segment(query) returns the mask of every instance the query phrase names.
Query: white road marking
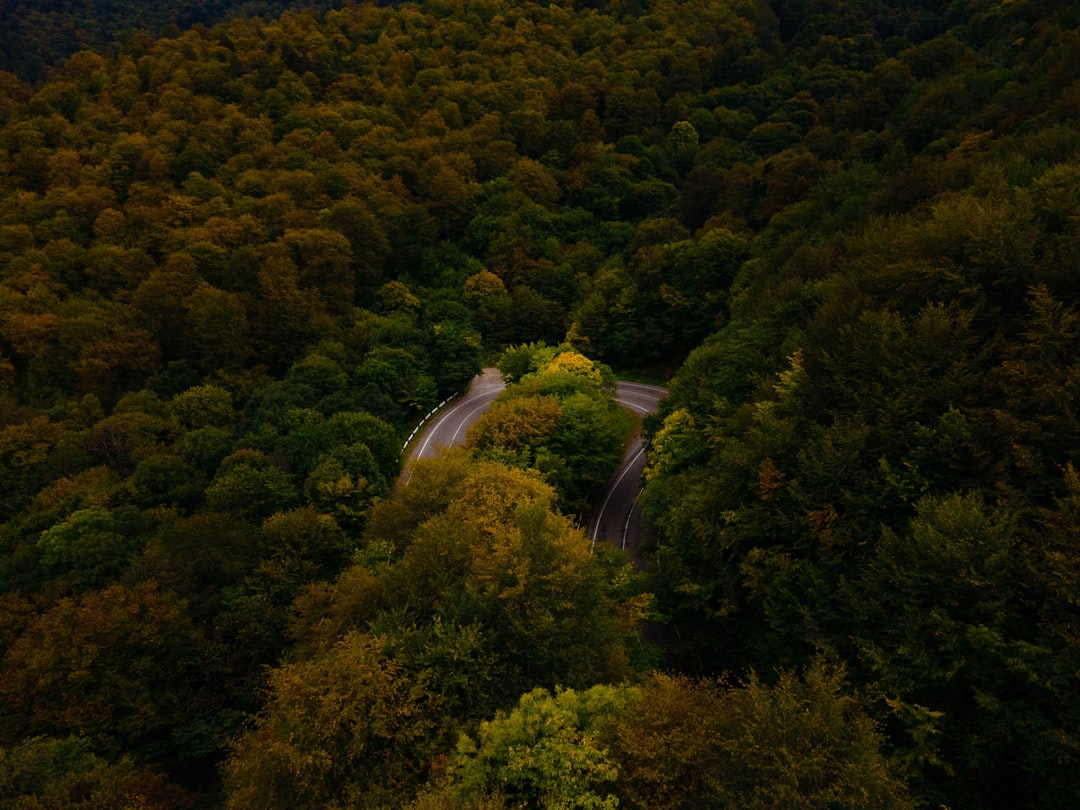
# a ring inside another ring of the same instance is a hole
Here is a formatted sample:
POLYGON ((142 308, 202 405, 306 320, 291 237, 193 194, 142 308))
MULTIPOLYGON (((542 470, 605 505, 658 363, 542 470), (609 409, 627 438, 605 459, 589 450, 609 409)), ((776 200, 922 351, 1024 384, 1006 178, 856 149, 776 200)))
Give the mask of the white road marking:
POLYGON ((633 500, 624 525, 621 544, 621 548, 625 551, 627 544, 627 537, 631 521, 639 499, 643 492, 643 488, 639 488, 638 491, 633 500))
MULTIPOLYGON (((453 406, 426 428, 424 439, 408 461, 409 469, 404 480, 406 487, 411 477, 411 464, 422 458, 427 451, 431 442, 447 419, 458 418, 462 419, 450 440, 450 445, 456 444, 465 425, 476 413, 487 408, 505 385, 500 383, 493 388, 487 383, 482 391, 472 389, 464 399, 453 406), (469 409, 462 417, 462 409, 469 409)), ((644 415, 655 412, 659 402, 668 392, 662 387, 641 383, 619 382, 615 403, 644 415)), ((608 490, 595 519, 590 551, 594 549, 606 509, 614 492, 645 451, 643 444, 624 466, 621 473, 608 490)), ((641 492, 640 488, 635 497, 623 528, 622 547, 626 548, 626 539, 631 518, 641 492)), ((414 431, 422 428, 422 423, 414 431)))
POLYGON ((450 440, 451 445, 456 444, 460 433, 466 422, 476 413, 489 407, 493 403, 489 402, 483 402, 471 411, 464 417, 450 440))
POLYGON ((642 413, 648 413, 652 412, 651 409, 635 403, 620 399, 614 399, 615 402, 620 405, 637 410, 642 413))
POLYGON ((594 549, 604 512, 613 493, 623 479, 633 467, 638 457, 644 453, 644 445, 634 455, 625 466, 622 473, 610 487, 597 515, 590 550, 594 549))
MULTIPOLYGON (((475 403, 479 397, 470 397, 459 402, 436 420, 427 428, 424 439, 418 448, 406 462, 408 470, 403 482, 407 486, 411 478, 412 464, 422 458, 432 440, 437 433, 440 426, 448 419, 454 416, 459 410, 475 403)), ((496 392, 489 390, 478 396, 486 400, 466 415, 466 420, 477 410, 489 407, 490 401, 485 398, 496 392)), ((460 431, 460 425, 455 432, 451 443, 455 442, 460 431)))

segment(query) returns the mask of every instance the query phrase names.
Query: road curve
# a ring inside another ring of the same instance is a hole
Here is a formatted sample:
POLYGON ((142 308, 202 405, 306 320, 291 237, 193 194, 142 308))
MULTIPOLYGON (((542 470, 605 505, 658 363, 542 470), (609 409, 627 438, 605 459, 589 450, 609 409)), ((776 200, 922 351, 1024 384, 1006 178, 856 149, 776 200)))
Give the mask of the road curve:
POLYGON ((467 392, 446 409, 437 414, 412 445, 403 469, 402 479, 406 485, 411 475, 411 466, 416 460, 435 456, 441 448, 464 443, 468 427, 473 424, 505 387, 499 369, 487 368, 473 379, 467 392))
MULTIPOLYGON (((593 545, 599 540, 609 542, 622 549, 631 549, 637 546, 641 531, 640 512, 636 505, 641 489, 640 478, 646 462, 643 443, 639 431, 633 437, 624 455, 623 462, 584 519, 587 533, 593 545)), ((667 394, 667 390, 659 386, 630 382, 618 382, 616 392, 615 402, 642 416, 656 411, 660 402, 667 394)))
MULTIPOLYGON (((640 515, 637 506, 641 475, 645 462, 643 443, 639 431, 633 437, 624 455, 622 464, 605 487, 591 510, 582 517, 593 546, 599 539, 625 549, 634 548, 640 535, 640 515)), ((402 480, 407 485, 410 478, 412 465, 416 460, 435 456, 443 447, 464 443, 468 427, 473 424, 505 387, 499 369, 489 368, 473 379, 467 392, 450 406, 436 415, 413 443, 404 466, 402 480)), ((656 411, 661 399, 667 395, 667 390, 658 386, 620 380, 617 384, 615 402, 641 416, 656 411)))

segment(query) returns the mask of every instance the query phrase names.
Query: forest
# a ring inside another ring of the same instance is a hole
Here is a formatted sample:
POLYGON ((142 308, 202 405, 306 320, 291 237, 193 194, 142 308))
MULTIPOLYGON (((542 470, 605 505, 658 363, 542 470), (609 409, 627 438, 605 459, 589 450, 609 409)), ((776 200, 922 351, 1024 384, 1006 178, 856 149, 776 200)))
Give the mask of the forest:
POLYGON ((1074 808, 1080 788, 1080 5, 1039 0, 421 0, 417 2, 12 2, 0 17, 0 809, 505 808, 1074 808), (579 524, 638 424, 613 401, 617 375, 665 384, 670 395, 644 423, 643 543, 633 554, 590 541, 579 524), (496 364, 508 386, 459 447, 402 473, 402 443, 429 410, 496 364))

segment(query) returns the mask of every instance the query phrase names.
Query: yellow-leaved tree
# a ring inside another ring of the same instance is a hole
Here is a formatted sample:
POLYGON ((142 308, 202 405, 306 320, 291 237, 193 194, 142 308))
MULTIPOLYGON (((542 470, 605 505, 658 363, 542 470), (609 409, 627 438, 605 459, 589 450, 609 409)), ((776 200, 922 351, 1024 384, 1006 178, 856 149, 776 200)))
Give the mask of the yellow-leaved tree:
POLYGON ((236 742, 226 770, 230 807, 381 807, 404 802, 442 768, 460 732, 512 705, 532 688, 583 687, 623 680, 645 661, 637 631, 652 601, 615 556, 591 555, 585 534, 552 508, 555 492, 534 473, 475 458, 461 450, 416 465, 409 483, 374 508, 356 563, 331 584, 315 584, 297 603, 296 660, 271 674, 269 697, 254 727, 236 742))

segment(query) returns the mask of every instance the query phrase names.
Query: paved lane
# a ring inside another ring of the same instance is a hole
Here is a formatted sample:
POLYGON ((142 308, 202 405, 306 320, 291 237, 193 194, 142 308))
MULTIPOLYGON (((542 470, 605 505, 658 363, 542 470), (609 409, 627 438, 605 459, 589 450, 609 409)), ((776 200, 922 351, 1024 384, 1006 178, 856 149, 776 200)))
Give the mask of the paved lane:
MULTIPOLYGON (((646 462, 643 443, 639 432, 633 438, 624 456, 623 462, 590 512, 584 516, 588 535, 594 546, 598 540, 609 542, 624 549, 637 547, 641 532, 640 513, 637 503, 641 488, 640 482, 642 471, 646 462)), ((661 399, 667 395, 667 390, 658 386, 629 382, 618 382, 616 393, 616 402, 642 416, 656 411, 661 399)))
MULTIPOLYGON (((636 547, 640 534, 640 514, 637 508, 641 476, 645 463, 643 444, 639 432, 631 440, 622 463, 590 512, 583 516, 589 537, 594 545, 599 539, 626 549, 636 547)), ((406 485, 409 481, 412 463, 417 459, 433 457, 443 447, 464 443, 468 427, 473 424, 505 387, 498 369, 488 368, 473 380, 467 393, 433 418, 430 424, 425 426, 411 448, 402 479, 406 485)), ((614 401, 641 416, 656 411, 660 400, 668 393, 663 387, 631 382, 618 382, 614 401)))
POLYGON ((473 379, 467 392, 446 409, 435 416, 432 422, 423 429, 419 437, 413 444, 406 462, 403 480, 407 484, 410 476, 412 463, 417 459, 434 457, 441 448, 464 443, 468 427, 473 424, 505 387, 498 369, 488 368, 473 379))

